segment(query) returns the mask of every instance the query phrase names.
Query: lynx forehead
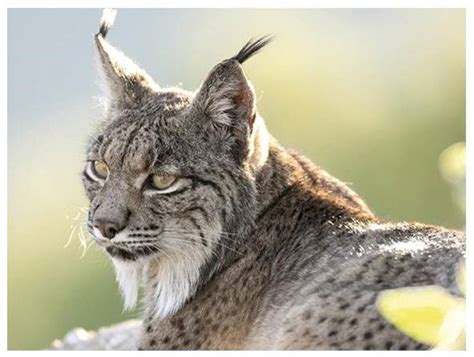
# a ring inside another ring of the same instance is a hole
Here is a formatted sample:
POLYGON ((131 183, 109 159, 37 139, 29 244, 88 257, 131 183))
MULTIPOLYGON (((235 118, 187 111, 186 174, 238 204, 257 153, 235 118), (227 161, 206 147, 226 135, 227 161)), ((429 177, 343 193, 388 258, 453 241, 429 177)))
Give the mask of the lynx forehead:
POLYGON ((351 189, 297 153, 284 149, 269 135, 256 107, 254 90, 243 71, 242 64, 271 41, 269 37, 251 40, 235 55, 217 64, 196 91, 190 92, 177 88, 162 88, 131 60, 105 40, 115 14, 105 11, 95 42, 104 80, 107 108, 103 127, 89 146, 83 181, 90 203, 88 226, 93 239, 106 251, 115 266, 117 280, 127 308, 135 306, 141 279, 145 284, 145 313, 139 349, 400 349, 427 348, 397 331, 378 315, 374 303, 379 291, 402 286, 438 284, 456 293, 455 271, 458 260, 464 256, 464 237, 460 232, 414 223, 387 223, 376 217, 351 189))

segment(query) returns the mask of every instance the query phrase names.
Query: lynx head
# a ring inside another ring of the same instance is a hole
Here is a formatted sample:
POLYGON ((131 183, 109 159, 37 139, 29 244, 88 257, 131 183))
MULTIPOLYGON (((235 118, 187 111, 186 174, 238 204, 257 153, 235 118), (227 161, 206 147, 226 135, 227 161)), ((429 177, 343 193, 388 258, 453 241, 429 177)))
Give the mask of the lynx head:
POLYGON ((100 133, 89 145, 86 165, 83 172, 83 181, 90 203, 88 226, 93 239, 108 252, 115 266, 126 308, 134 306, 142 270, 157 283, 156 289, 150 293, 155 301, 155 314, 162 317, 171 314, 181 307, 202 282, 208 279, 219 267, 223 260, 237 250, 238 240, 253 223, 255 202, 255 174, 267 158, 268 142, 263 121, 256 113, 254 92, 240 65, 269 42, 268 37, 248 42, 236 56, 223 61, 213 68, 198 90, 194 93, 174 88, 162 88, 134 63, 105 40, 113 15, 104 11, 99 33, 94 38, 104 79, 107 100, 106 117, 100 133))

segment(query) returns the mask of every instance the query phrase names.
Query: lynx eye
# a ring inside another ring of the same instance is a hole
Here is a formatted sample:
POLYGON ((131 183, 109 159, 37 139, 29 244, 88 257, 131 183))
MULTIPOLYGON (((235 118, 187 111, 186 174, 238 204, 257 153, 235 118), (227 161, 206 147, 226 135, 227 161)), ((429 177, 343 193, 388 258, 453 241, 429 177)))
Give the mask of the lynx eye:
POLYGON ((152 175, 151 180, 150 180, 153 187, 154 188, 161 191, 169 188, 176 182, 177 178, 176 176, 172 175, 162 175, 154 174, 156 175, 152 175))
POLYGON ((109 171, 108 166, 102 161, 101 161, 96 160, 91 163, 91 168, 94 175, 98 178, 102 180, 104 180, 108 177, 109 171))

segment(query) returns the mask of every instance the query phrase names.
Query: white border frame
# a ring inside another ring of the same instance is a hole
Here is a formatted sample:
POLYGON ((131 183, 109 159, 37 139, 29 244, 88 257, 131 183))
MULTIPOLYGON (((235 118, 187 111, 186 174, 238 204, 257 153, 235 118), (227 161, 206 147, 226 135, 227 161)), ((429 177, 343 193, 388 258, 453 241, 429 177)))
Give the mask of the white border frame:
MULTIPOLYGON (((472 92, 473 74, 470 66, 473 62, 474 30, 473 16, 474 2, 466 0, 362 0, 355 1, 345 0, 238 0, 181 0, 132 0, 94 0, 72 1, 47 0, 43 1, 23 0, 7 0, 2 13, 1 37, 2 41, 2 79, 3 83, 0 103, 3 113, 1 123, 0 135, 2 168, 0 177, 1 185, 0 195, 1 199, 0 207, 1 211, 0 226, 3 232, 0 236, 4 245, 0 250, 0 262, 1 266, 0 283, 3 292, 0 296, 0 315, 1 319, 0 332, 0 350, 7 350, 7 219, 7 87, 7 8, 107 8, 111 7, 120 8, 462 8, 466 9, 466 143, 471 142, 472 136, 472 107, 470 101, 472 92)), ((466 202, 466 235, 470 237, 473 232, 474 217, 471 213, 471 206, 473 191, 470 181, 472 170, 473 147, 467 143, 466 202)), ((365 355, 368 351, 334 352, 308 351, 304 352, 272 352, 247 352, 252 354, 261 353, 281 354, 308 353, 320 355, 330 353, 351 353, 365 355)), ((471 244, 467 244, 467 260, 468 292, 474 277, 474 269, 470 261, 471 255, 471 244)), ((474 320, 473 308, 470 301, 467 305, 467 336, 470 337, 474 320)), ((192 352, 199 355, 206 353, 225 353, 232 355, 243 352, 192 352)), ((8 351, 8 353, 22 354, 31 353, 26 351, 8 351)), ((467 338, 467 351, 471 350, 473 343, 467 338)), ((133 352, 106 351, 101 353, 112 354, 133 352)), ((81 353, 97 354, 93 351, 85 351, 81 353)), ((422 352, 394 352, 398 353, 424 353, 422 352)), ((395 353, 375 351, 371 353, 395 353)), ((51 353, 45 351, 37 353, 51 353)), ((169 351, 160 353, 174 353, 169 351)), ((62 354, 66 352, 54 352, 62 354)), ((182 354, 186 352, 174 352, 182 354)))

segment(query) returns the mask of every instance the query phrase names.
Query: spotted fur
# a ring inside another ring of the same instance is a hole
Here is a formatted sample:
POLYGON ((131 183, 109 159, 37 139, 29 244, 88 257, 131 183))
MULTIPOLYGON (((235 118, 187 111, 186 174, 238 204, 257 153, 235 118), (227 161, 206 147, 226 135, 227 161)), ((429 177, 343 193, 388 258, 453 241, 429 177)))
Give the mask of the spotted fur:
POLYGON ((89 147, 83 181, 90 203, 88 227, 97 243, 103 247, 114 262, 126 307, 135 306, 141 279, 145 285, 143 326, 139 349, 426 349, 395 329, 376 313, 374 301, 381 290, 406 286, 438 284, 458 294, 454 279, 457 263, 464 255, 465 243, 463 233, 439 227, 412 223, 389 223, 378 219, 352 190, 299 154, 281 147, 268 133, 256 108, 254 92, 240 65, 269 42, 267 38, 247 43, 237 55, 218 64, 195 93, 173 88, 161 88, 144 71, 105 40, 111 22, 105 18, 95 39, 109 103, 102 128, 89 147), (179 187, 162 195, 151 189, 149 181, 153 173, 179 176, 179 187), (96 179, 89 163, 96 160, 106 162, 109 172, 105 180, 96 179), (114 223, 118 229, 111 239, 103 237, 98 221, 114 223))

